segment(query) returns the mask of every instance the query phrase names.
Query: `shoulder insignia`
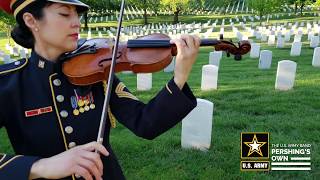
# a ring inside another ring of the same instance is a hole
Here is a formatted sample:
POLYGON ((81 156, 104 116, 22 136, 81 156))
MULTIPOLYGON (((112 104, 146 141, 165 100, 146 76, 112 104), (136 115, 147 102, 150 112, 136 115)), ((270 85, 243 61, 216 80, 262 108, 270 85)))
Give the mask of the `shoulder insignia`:
POLYGON ((26 66, 28 62, 28 59, 21 59, 16 61, 15 61, 11 63, 0 65, 0 75, 6 74, 12 72, 19 70, 26 66))
POLYGON ((125 87, 127 87, 123 84, 125 83, 120 82, 117 86, 115 90, 116 93, 119 98, 127 98, 135 100, 138 100, 138 98, 134 96, 134 95, 129 92, 125 91, 125 87))

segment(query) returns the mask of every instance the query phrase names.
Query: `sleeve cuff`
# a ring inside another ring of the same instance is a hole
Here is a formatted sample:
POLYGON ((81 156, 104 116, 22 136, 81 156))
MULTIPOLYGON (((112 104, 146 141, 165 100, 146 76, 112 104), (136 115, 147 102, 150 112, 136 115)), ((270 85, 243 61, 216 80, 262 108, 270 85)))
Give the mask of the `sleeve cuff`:
POLYGON ((19 179, 20 180, 28 180, 30 174, 31 168, 34 163, 35 162, 40 159, 40 157, 28 156, 17 155, 17 156, 2 155, 2 160, 0 163, 0 179, 3 180, 19 179))
POLYGON ((189 100, 191 104, 193 104, 195 108, 197 104, 196 98, 187 83, 187 81, 181 90, 180 89, 176 84, 174 81, 174 78, 173 78, 166 84, 166 88, 169 93, 173 95, 173 94, 176 95, 184 96, 184 98, 189 100))

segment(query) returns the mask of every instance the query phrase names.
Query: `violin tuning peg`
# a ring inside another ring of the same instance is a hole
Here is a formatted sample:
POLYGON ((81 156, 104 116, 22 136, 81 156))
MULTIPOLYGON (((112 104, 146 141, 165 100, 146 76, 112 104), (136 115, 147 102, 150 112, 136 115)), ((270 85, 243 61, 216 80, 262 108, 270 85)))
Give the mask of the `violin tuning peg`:
POLYGON ((242 58, 243 57, 239 54, 236 54, 234 57, 234 58, 236 61, 240 61, 242 58))
POLYGON ((220 40, 223 40, 224 39, 223 34, 220 34, 220 40))

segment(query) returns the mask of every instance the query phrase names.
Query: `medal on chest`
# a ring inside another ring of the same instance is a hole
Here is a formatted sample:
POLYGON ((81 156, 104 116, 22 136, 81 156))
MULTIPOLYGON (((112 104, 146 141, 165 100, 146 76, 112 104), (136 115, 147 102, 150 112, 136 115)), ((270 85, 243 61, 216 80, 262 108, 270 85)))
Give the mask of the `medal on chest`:
POLYGON ((95 109, 94 99, 92 91, 90 91, 87 95, 83 96, 78 95, 75 89, 74 91, 75 96, 71 96, 71 103, 73 110, 73 114, 76 116, 80 115, 79 114, 87 112, 91 110, 95 109))

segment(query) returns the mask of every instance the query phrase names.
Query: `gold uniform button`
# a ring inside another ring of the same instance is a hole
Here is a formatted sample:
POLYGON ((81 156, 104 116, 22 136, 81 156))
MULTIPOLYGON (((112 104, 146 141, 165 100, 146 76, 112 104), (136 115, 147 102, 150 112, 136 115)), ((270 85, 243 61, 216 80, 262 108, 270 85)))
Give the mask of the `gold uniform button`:
POLYGON ((64 96, 62 95, 58 95, 56 98, 58 102, 62 103, 64 100, 64 96))
POLYGON ((70 148, 72 148, 76 146, 76 143, 74 142, 70 142, 68 146, 70 148))
POLYGON ((68 117, 68 112, 65 110, 64 110, 60 112, 61 117, 65 118, 68 117))
POLYGON ((73 133, 73 128, 71 126, 67 126, 66 128, 65 126, 65 131, 68 135, 69 134, 73 133))
POLYGON ((55 79, 53 82, 54 85, 56 86, 60 86, 61 85, 61 81, 59 79, 55 79))

